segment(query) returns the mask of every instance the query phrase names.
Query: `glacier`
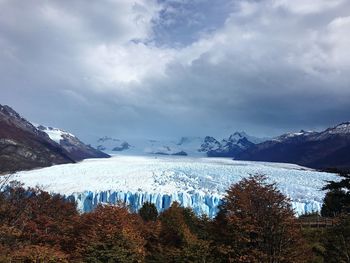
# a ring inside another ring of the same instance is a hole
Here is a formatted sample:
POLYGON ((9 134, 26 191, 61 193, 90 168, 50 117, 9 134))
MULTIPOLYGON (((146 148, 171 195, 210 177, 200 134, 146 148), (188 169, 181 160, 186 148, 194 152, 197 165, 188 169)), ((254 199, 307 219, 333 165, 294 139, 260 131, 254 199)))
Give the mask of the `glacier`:
POLYGON ((216 215, 221 199, 219 195, 204 195, 198 192, 196 193, 190 194, 182 192, 169 194, 138 192, 135 193, 118 191, 104 191, 96 193, 89 191, 81 193, 75 193, 67 197, 75 201, 76 201, 78 209, 83 212, 88 212, 94 209, 99 204, 116 204, 121 203, 127 205, 131 211, 138 211, 142 206, 144 202, 149 202, 154 203, 159 213, 170 207, 173 202, 177 202, 184 207, 190 207, 198 215, 204 214, 211 218, 216 215))
MULTIPOLYGON (((75 193, 66 198, 68 198, 77 202, 77 208, 82 212, 91 212, 98 204, 116 204, 121 203, 127 205, 131 211, 138 211, 142 206, 144 202, 152 202, 160 213, 170 207, 173 202, 178 202, 181 206, 193 209, 194 213, 198 215, 206 215, 210 218, 212 218, 217 214, 219 206, 221 202, 221 197, 213 195, 204 195, 200 193, 192 193, 194 194, 182 193, 167 194, 140 192, 134 193, 128 192, 104 191, 96 193, 89 191, 81 193, 75 193)), ((319 212, 321 210, 322 202, 315 201, 311 200, 311 201, 298 202, 292 201, 292 206, 298 216, 305 213, 319 212)))
POLYGON ((66 164, 28 171, 19 172, 15 174, 13 179, 21 182, 25 185, 31 187, 39 187, 49 192, 62 194, 76 202, 78 209, 82 212, 88 212, 92 210, 99 204, 111 204, 124 203, 129 206, 131 211, 137 211, 145 201, 153 202, 161 213, 175 201, 184 207, 191 207, 197 215, 205 214, 211 218, 215 216, 227 188, 247 176, 257 174, 264 174, 269 182, 275 182, 278 189, 290 199, 296 214, 300 214, 320 211, 325 192, 320 190, 327 181, 338 180, 336 175, 317 171, 296 165, 291 164, 239 161, 226 158, 164 157, 146 156, 126 156, 122 155, 107 159, 90 159, 74 164, 66 164))

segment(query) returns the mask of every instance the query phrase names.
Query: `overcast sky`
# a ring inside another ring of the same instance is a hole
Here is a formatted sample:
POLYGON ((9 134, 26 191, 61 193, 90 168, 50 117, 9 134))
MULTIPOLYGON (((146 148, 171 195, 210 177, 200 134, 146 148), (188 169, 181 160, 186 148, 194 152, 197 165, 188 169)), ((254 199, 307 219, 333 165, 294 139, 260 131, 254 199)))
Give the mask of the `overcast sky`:
POLYGON ((69 130, 86 140, 96 136, 110 135, 121 138, 138 137, 157 138, 178 137, 184 135, 204 135, 225 136, 237 130, 244 130, 252 135, 269 136, 302 129, 321 129, 350 119, 350 0, 171 0, 101 0, 97 1, 77 0, 0 0, 0 104, 8 104, 29 120, 69 130))

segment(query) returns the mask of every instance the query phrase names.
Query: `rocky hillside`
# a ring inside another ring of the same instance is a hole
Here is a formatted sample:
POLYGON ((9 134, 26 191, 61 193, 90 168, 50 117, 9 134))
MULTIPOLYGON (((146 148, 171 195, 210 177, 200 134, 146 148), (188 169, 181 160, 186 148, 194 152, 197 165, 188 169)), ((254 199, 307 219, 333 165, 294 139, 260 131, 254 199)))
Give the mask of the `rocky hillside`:
POLYGON ((50 139, 47 134, 37 129, 29 122, 8 106, 4 106, 0 105, 0 173, 14 171, 30 169, 37 167, 46 167, 54 164, 73 163, 74 159, 59 145, 50 139))
POLYGON ((55 164, 72 163, 88 158, 106 158, 110 156, 88 145, 85 144, 72 134, 58 129, 45 127, 41 125, 37 127, 22 117, 10 107, 0 105, 0 173, 24 170, 40 167, 50 166, 55 164))

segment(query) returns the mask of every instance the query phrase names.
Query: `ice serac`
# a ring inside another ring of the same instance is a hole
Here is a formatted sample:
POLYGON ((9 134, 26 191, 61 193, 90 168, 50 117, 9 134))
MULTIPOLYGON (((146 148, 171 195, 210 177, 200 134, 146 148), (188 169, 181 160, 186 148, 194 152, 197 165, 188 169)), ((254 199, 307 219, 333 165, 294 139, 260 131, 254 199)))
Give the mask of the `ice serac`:
POLYGON ((99 204, 116 204, 120 203, 125 204, 133 211, 138 211, 145 202, 149 202, 154 203, 159 213, 170 207, 173 202, 178 202, 183 207, 187 207, 192 208, 197 215, 206 215, 211 218, 215 216, 218 210, 218 207, 221 202, 221 199, 219 195, 209 195, 198 192, 190 194, 182 192, 169 194, 152 193, 144 192, 135 192, 137 193, 118 191, 106 191, 96 192, 87 191, 80 193, 75 193, 68 197, 73 200, 76 201, 79 211, 84 212, 88 212, 94 209, 99 204))
POLYGON ((297 215, 310 214, 310 213, 319 212, 321 211, 322 203, 317 201, 306 201, 302 202, 298 201, 292 201, 292 207, 297 215))
MULTIPOLYGON (((75 201, 80 212, 91 212, 98 204, 110 204, 114 205, 119 203, 128 205, 132 211, 138 211, 146 201, 154 204, 160 213, 170 207, 173 202, 178 202, 183 207, 189 207, 198 215, 206 215, 210 218, 212 218, 218 213, 218 207, 222 201, 221 197, 218 195, 213 195, 203 194, 199 192, 190 194, 182 192, 170 194, 139 192, 133 193, 129 191, 128 192, 118 191, 106 191, 96 192, 87 191, 80 193, 75 193, 69 197, 71 199, 75 201)), ((303 200, 296 201, 292 201, 292 207, 297 215, 315 212, 319 212, 321 209, 322 203, 317 201, 303 200)))

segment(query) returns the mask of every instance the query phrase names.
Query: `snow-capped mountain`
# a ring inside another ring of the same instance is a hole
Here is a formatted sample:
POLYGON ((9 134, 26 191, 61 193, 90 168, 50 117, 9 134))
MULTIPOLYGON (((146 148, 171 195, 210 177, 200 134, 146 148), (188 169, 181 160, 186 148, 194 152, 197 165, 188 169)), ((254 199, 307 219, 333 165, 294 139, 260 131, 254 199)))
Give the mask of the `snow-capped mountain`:
POLYGON ((209 136, 204 137, 182 137, 178 140, 122 140, 106 136, 97 140, 96 147, 98 149, 110 153, 115 153, 133 155, 155 154, 162 155, 178 155, 220 157, 234 157, 239 152, 248 148, 261 140, 257 138, 249 136, 242 132, 234 132, 229 138, 219 141, 213 137, 209 136))
POLYGON ((261 141, 262 140, 251 136, 249 136, 243 132, 236 132, 231 135, 230 135, 228 139, 223 139, 220 144, 218 148, 208 151, 207 154, 210 157, 234 157, 238 154, 247 149, 251 147, 257 143, 261 141))
POLYGON ((311 135, 318 134, 317 132, 311 131, 306 131, 302 130, 299 132, 292 132, 281 135, 272 139, 274 141, 282 142, 291 139, 307 137, 311 135))
POLYGON ((204 139, 204 140, 199 149, 200 153, 201 152, 209 153, 207 152, 212 151, 219 149, 221 146, 220 142, 215 139, 215 138, 210 136, 206 136, 204 139))
POLYGON ((50 138, 52 140, 59 144, 59 145, 69 153, 70 157, 77 161, 89 158, 106 158, 110 157, 109 155, 88 145, 85 144, 74 135, 66 131, 57 128, 42 126, 44 125, 36 125, 37 129, 41 131, 46 133, 50 138))
POLYGON ((332 127, 327 129, 320 133, 316 134, 315 135, 314 139, 320 140, 325 139, 336 136, 339 137, 344 137, 342 138, 349 137, 350 135, 350 122, 345 122, 332 127))
POLYGON ((288 133, 262 143, 253 146, 237 155, 236 159, 243 160, 295 163, 305 166, 316 168, 350 168, 350 122, 345 122, 320 132, 310 131, 302 131, 294 133, 288 133))

